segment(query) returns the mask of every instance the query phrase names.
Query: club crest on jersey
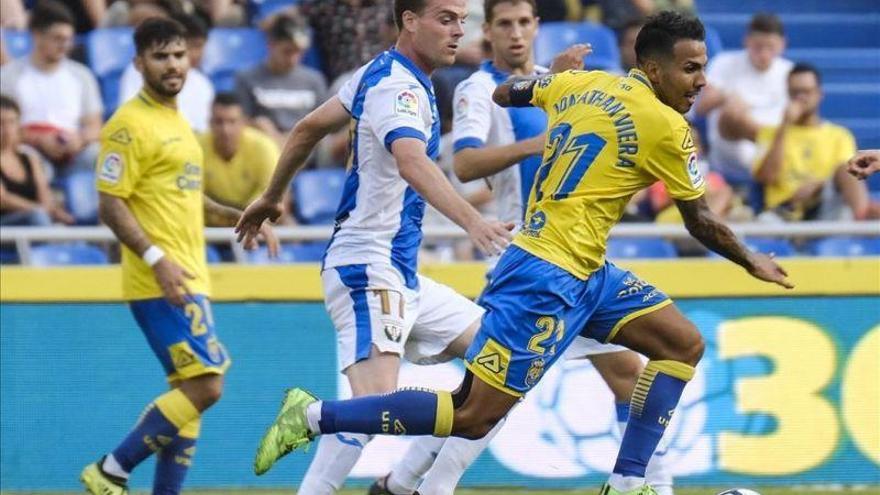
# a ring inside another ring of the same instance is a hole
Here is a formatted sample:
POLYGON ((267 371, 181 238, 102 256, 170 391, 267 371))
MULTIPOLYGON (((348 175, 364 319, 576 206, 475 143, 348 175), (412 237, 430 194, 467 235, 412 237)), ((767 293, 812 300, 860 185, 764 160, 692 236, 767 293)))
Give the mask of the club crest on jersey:
POLYGON ((542 357, 532 362, 528 370, 525 378, 525 382, 526 386, 531 387, 535 386, 541 378, 545 370, 545 362, 542 357))
POLYGON ((542 230, 546 223, 547 218, 545 213, 541 211, 538 211, 532 214, 528 222, 521 232, 525 235, 532 237, 540 237, 540 231, 542 230))
POLYGON ((397 114, 415 117, 419 117, 419 99, 416 93, 410 90, 403 90, 397 94, 396 99, 395 110, 397 114))
POLYGON ((122 156, 116 153, 109 153, 103 160, 98 176, 99 180, 113 184, 118 184, 123 174, 124 162, 122 156))
POLYGON ((687 171, 693 187, 698 188, 704 184, 705 180, 698 166, 697 157, 696 153, 691 153, 687 161, 687 171))
POLYGON ((384 332, 387 338, 393 342, 398 343, 401 341, 402 335, 402 328, 398 325, 390 323, 384 323, 384 332))

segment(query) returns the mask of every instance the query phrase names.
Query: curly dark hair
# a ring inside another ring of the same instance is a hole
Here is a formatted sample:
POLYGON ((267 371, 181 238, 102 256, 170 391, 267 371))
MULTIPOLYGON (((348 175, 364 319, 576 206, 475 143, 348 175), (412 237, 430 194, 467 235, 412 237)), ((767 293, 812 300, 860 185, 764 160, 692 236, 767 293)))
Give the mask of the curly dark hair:
POLYGON ((672 11, 662 11, 647 18, 637 37, 635 48, 638 63, 642 64, 649 59, 667 59, 672 57, 675 43, 681 40, 690 40, 705 41, 705 28, 699 19, 693 16, 672 11))

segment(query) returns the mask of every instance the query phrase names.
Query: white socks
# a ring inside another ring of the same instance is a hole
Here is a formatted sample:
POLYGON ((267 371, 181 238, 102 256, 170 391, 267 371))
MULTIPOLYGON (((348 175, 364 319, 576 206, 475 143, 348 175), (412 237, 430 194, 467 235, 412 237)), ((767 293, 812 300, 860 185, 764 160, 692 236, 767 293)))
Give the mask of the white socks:
POLYGON ((469 440, 457 437, 448 437, 439 454, 418 489, 420 495, 452 495, 460 479, 468 468, 488 445, 506 421, 506 417, 495 425, 487 435, 477 440, 469 440))
POLYGON ((369 435, 344 433, 325 435, 320 437, 315 455, 297 493, 301 495, 333 495, 341 488, 350 472, 360 457, 363 448, 370 439, 369 435))
POLYGON ((624 476, 612 473, 608 482, 611 487, 618 491, 625 492, 635 490, 645 485, 645 479, 640 477, 624 476))
POLYGON ((457 437, 442 438, 426 436, 416 438, 402 459, 394 465, 385 486, 394 494, 412 494, 417 488, 420 495, 452 495, 463 474, 472 463, 487 446, 501 428, 506 419, 502 419, 485 437, 477 440, 469 440, 457 437))
POLYGON ((130 474, 124 470, 115 458, 112 453, 108 453, 104 459, 101 469, 106 473, 123 479, 128 480, 130 474))
POLYGON ((412 494, 418 487, 423 477, 439 454, 447 438, 443 437, 419 436, 413 440, 403 457, 395 463, 386 481, 386 488, 392 493, 404 495, 412 494))
POLYGON ((308 405, 306 411, 306 416, 309 429, 312 433, 317 435, 321 434, 320 429, 319 422, 321 415, 322 401, 318 400, 308 405))

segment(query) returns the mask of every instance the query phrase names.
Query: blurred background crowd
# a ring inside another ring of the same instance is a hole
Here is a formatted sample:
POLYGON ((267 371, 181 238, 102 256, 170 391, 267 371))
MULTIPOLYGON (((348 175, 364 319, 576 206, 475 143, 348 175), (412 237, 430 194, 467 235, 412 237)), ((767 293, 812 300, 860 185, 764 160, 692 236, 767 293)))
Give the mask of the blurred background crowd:
MULTIPOLYGON (((303 117, 333 94, 354 70, 394 43, 396 33, 390 0, 0 0, 0 136, 0 226, 96 225, 98 220, 94 170, 100 128, 120 104, 137 93, 142 80, 133 65, 132 28, 147 17, 168 16, 186 26, 192 68, 177 103, 199 137, 205 155, 205 193, 219 202, 242 208, 259 195, 271 176, 286 134, 303 117)), ((574 42, 590 42, 595 52, 586 59, 587 67, 623 74, 635 64, 634 43, 644 18, 660 8, 697 13, 707 26, 708 85, 688 116, 700 150, 699 165, 708 176, 711 208, 732 222, 858 221, 880 218, 880 180, 859 183, 840 168, 857 148, 880 148, 880 38, 876 37, 877 5, 870 0, 849 2, 732 0, 546 0, 538 2, 541 30, 535 45, 536 62, 548 66, 554 55, 574 42)), ((345 129, 325 140, 292 186, 284 225, 331 225, 344 180, 349 135, 345 129)), ((471 0, 465 37, 455 66, 435 72, 433 81, 445 134, 451 130, 453 90, 491 53, 482 36, 483 0, 471 0)), ((626 221, 673 223, 681 221, 663 185, 659 184, 633 199, 626 221)), ((463 184, 453 175, 451 133, 445 138, 440 164, 458 190, 485 214, 493 215, 493 194, 482 180, 463 184)), ((474 259, 470 244, 445 241, 427 244, 426 255, 445 260, 474 259)), ((695 246, 655 239, 644 244, 646 256, 700 255, 695 246)), ((781 255, 822 251, 780 239, 765 246, 781 255)), ((321 242, 290 255, 290 262, 320 259, 321 242)), ((435 211, 425 218, 426 225, 448 225, 435 211)), ((2 261, 16 262, 15 252, 4 245, 2 261)), ((865 250, 880 252, 880 241, 868 239, 865 250)), ((221 250, 208 256, 215 261, 229 255, 221 250)))

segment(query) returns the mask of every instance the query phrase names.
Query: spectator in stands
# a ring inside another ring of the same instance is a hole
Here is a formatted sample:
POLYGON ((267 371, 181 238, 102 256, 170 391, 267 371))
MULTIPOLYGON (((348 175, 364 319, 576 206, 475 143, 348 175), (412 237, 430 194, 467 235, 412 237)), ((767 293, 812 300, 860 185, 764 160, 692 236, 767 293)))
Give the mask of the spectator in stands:
POLYGON ((39 157, 34 153, 20 145, 21 128, 20 123, 20 109, 14 100, 6 96, 0 96, 0 225, 37 226, 49 226, 54 221, 69 224, 75 223, 72 216, 62 208, 56 205, 39 157))
POLYGON ((848 163, 848 172, 853 176, 861 180, 865 180, 871 175, 880 171, 880 150, 864 150, 857 153, 848 163))
POLYGON ((66 173, 72 170, 93 170, 98 149, 97 142, 101 126, 102 104, 98 83, 87 67, 71 60, 67 56, 74 40, 74 20, 69 10, 62 4, 52 1, 39 3, 30 18, 30 29, 33 40, 33 49, 29 57, 12 61, 0 68, 0 92, 15 98, 19 104, 24 125, 24 142, 33 146, 56 166, 56 172, 66 173))
POLYGON ((614 30, 618 30, 622 28, 632 21, 644 18, 653 13, 655 9, 654 0, 581 0, 585 10, 581 16, 589 20, 596 22, 600 22, 614 30))
POLYGON ((66 4, 71 10, 75 20, 75 29, 77 34, 84 34, 102 25, 107 8, 107 0, 67 0, 66 4))
POLYGON ((632 19, 616 32, 620 56, 620 64, 625 74, 628 73, 630 69, 635 68, 637 64, 635 50, 635 43, 639 32, 644 24, 643 19, 632 19))
POLYGON ((786 45, 783 26, 778 17, 772 14, 760 13, 752 17, 744 42, 745 50, 718 54, 710 61, 707 71, 708 86, 704 88, 695 109, 698 115, 708 115, 708 134, 710 150, 710 162, 722 172, 728 180, 736 184, 750 183, 751 167, 755 160, 756 149, 753 143, 735 138, 742 133, 745 121, 754 121, 761 125, 779 125, 787 102, 786 89, 786 79, 793 63, 781 57, 786 45))
POLYGON ((184 0, 116 0, 107 8, 102 27, 136 26, 146 19, 153 17, 164 17, 181 14, 187 12, 184 0))
POLYGON ((27 15, 22 0, 0 0, 0 27, 7 29, 22 30, 27 27, 27 15))
POLYGON ((324 73, 328 81, 332 81, 345 72, 356 69, 369 61, 376 55, 389 47, 385 42, 381 34, 385 20, 392 11, 392 2, 387 0, 302 0, 300 8, 314 31, 315 38, 322 61, 324 73))
MULTIPOLYGON (((201 18, 191 15, 179 14, 172 17, 186 27, 187 37, 187 53, 190 63, 190 68, 183 88, 178 96, 178 108, 196 132, 207 132, 209 115, 215 91, 211 80, 198 69, 200 65, 208 33, 207 26, 201 18)), ((143 84, 143 79, 132 62, 125 70, 121 76, 118 106, 136 95, 140 90, 143 84)))
POLYGON ((797 64, 790 72, 787 82, 790 101, 785 109, 782 123, 777 126, 763 126, 754 121, 748 122, 742 136, 757 143, 759 151, 754 170, 755 179, 764 186, 766 210, 760 218, 764 220, 790 220, 835 219, 847 216, 845 206, 849 207, 852 217, 858 220, 880 218, 880 204, 872 203, 865 184, 847 173, 847 162, 856 152, 855 140, 851 132, 845 128, 823 120, 819 114, 819 106, 822 100, 821 77, 817 69, 809 64, 797 64))
POLYGON ((240 102, 234 93, 220 93, 216 97, 211 108, 210 131, 198 138, 203 150, 205 170, 205 194, 219 203, 240 209, 244 209, 265 190, 269 183, 279 156, 279 148, 273 140, 258 130, 247 126, 247 120, 240 102))
POLYGON ((242 26, 246 24, 247 18, 245 7, 242 2, 234 0, 193 0, 194 7, 204 16, 205 16, 212 26, 222 26, 231 27, 242 26))
POLYGON ((308 28, 300 18, 282 14, 274 19, 267 32, 269 54, 266 61, 253 69, 238 74, 236 80, 236 91, 245 110, 253 125, 269 135, 280 145, 296 123, 323 102, 327 88, 326 83, 321 73, 301 64, 303 52, 309 48, 310 40, 308 28))

